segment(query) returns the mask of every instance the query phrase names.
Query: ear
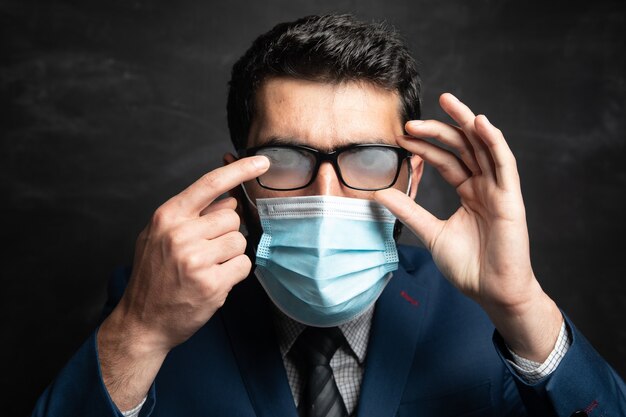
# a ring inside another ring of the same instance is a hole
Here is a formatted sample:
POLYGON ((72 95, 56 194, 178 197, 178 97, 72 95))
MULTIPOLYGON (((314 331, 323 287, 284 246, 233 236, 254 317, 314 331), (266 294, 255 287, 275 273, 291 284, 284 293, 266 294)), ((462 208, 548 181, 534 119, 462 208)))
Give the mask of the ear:
MULTIPOLYGON (((237 204, 236 211, 240 218, 242 223, 246 222, 243 210, 243 205, 246 204, 245 196, 242 191, 241 187, 237 186, 228 191, 229 196, 233 197, 237 200, 237 204)), ((238 160, 232 153, 227 153, 223 155, 223 165, 226 166, 238 160)))
POLYGON ((424 168, 424 160, 417 155, 412 155, 409 160, 411 167, 411 185, 409 195, 412 199, 415 199, 417 194, 418 188, 423 174, 424 168))
POLYGON ((238 159, 231 153, 229 152, 223 155, 223 165, 226 166, 236 161, 238 159))

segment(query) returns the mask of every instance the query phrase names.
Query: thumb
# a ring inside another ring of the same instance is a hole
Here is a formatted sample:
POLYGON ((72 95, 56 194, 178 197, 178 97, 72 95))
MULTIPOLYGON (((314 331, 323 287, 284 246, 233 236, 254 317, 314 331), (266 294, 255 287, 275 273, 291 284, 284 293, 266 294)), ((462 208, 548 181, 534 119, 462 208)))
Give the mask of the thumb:
POLYGON ((432 244, 443 225, 444 221, 437 218, 407 195, 399 190, 392 188, 376 191, 373 196, 376 201, 384 206, 388 209, 421 240, 425 247, 431 250, 432 244))

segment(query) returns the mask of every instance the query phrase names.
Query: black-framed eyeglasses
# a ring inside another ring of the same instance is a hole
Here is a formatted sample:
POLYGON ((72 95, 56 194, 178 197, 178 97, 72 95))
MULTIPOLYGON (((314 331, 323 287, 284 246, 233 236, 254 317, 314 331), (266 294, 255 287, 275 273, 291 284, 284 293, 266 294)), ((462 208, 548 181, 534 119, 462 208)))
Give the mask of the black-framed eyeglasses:
POLYGON ((270 168, 264 174, 257 178, 259 185, 269 190, 286 191, 297 190, 307 187, 315 180, 322 162, 328 161, 332 164, 339 179, 344 185, 352 189, 366 191, 375 191, 391 187, 397 180, 404 160, 407 160, 407 166, 411 167, 407 159, 412 155, 406 150, 397 146, 382 144, 355 144, 327 153, 309 147, 297 145, 281 145, 268 145, 239 150, 238 153, 240 157, 259 155, 266 156, 270 161, 270 168))

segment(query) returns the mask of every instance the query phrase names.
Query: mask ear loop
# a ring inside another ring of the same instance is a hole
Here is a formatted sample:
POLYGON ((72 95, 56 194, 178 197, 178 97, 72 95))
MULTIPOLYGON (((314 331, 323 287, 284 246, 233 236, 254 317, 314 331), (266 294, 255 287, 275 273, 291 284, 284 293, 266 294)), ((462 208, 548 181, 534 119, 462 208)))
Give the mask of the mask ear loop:
POLYGON ((408 184, 406 192, 406 195, 410 196, 410 194, 412 183, 412 170, 411 159, 410 159, 412 155, 408 156, 407 155, 408 174, 408 184))
POLYGON ((251 199, 248 193, 247 192, 246 188, 244 184, 245 183, 240 183, 241 187, 249 203, 257 210, 257 206, 256 205, 251 199))

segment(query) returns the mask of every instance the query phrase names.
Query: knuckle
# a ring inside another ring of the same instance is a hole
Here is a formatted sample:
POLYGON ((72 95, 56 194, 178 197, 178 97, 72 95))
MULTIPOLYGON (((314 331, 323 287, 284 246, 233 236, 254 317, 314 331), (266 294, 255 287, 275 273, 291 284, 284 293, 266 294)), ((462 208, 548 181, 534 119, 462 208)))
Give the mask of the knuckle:
POLYGON ((204 281, 203 282, 203 288, 204 292, 208 295, 212 295, 219 291, 218 285, 217 284, 218 280, 215 274, 210 274, 210 276, 204 281))
POLYGON ((252 263, 249 257, 245 255, 241 255, 234 259, 235 265, 235 270, 237 277, 241 279, 245 278, 249 274, 252 267, 252 263))
POLYGON ((177 230, 174 230, 166 234, 164 238, 165 244, 167 249, 173 252, 178 248, 183 245, 184 240, 185 241, 183 233, 177 230))
POLYGON ((226 236, 225 242, 224 243, 227 247, 229 252, 242 253, 244 252, 246 245, 246 239, 241 233, 237 231, 232 231, 234 232, 229 232, 226 236))
POLYGON ((243 234, 237 231, 238 232, 234 232, 234 237, 233 235, 234 243, 235 247, 242 253, 244 252, 247 245, 247 241, 243 234))
POLYGON ((241 257, 240 255, 241 261, 240 260, 241 264, 242 273, 247 276, 248 274, 252 268, 252 264, 251 260, 248 256, 244 255, 242 255, 241 257))
POLYGON ((235 210, 228 210, 228 216, 230 217, 233 227, 238 230, 239 229, 241 220, 239 216, 235 210))
POLYGON ((431 133, 432 137, 440 141, 442 141, 443 138, 444 140, 444 134, 442 130, 443 129, 433 129, 433 131, 431 133))
POLYGON ((189 254, 183 257, 180 261, 180 266, 182 270, 185 275, 191 275, 195 273, 201 266, 203 261, 201 255, 197 253, 192 253, 194 254, 189 254))
POLYGON ((473 131, 475 127, 475 118, 467 118, 469 119, 462 120, 460 124, 461 127, 463 131, 473 131))
POLYGON ((238 230, 240 225, 240 218, 234 210, 229 209, 225 209, 218 212, 219 218, 221 223, 227 227, 227 230, 238 230))
POLYGON ((215 294, 219 291, 215 283, 215 279, 207 279, 202 281, 198 287, 198 291, 202 298, 207 299, 215 299, 215 294))
POLYGON ((221 187, 222 182, 221 177, 214 172, 211 172, 201 177, 201 180, 202 184, 210 189, 220 189, 221 187))
POLYGON ((434 167, 441 175, 449 170, 449 164, 445 162, 440 161, 434 164, 433 165, 434 167))
POLYGON ((152 225, 158 229, 165 227, 165 226, 168 222, 170 215, 168 210, 162 207, 159 207, 153 214, 151 220, 151 225, 152 225))

